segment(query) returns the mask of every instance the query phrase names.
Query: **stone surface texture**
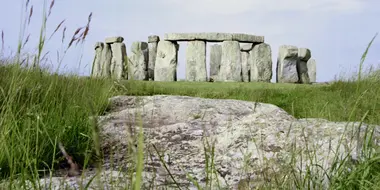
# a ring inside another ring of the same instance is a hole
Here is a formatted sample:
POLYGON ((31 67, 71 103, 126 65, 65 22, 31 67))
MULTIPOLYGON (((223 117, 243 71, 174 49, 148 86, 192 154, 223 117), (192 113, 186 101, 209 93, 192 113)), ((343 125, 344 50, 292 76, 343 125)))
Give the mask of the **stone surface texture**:
POLYGON ((131 46, 131 53, 130 60, 128 66, 128 79, 139 80, 148 80, 148 63, 149 59, 148 52, 148 43, 139 41, 135 42, 133 42, 131 46))
POLYGON ((314 59, 309 59, 307 62, 308 76, 309 74, 310 81, 311 83, 315 83, 316 81, 316 60, 314 59))
POLYGON ((186 81, 192 81, 203 82, 207 81, 206 57, 206 42, 202 41, 190 41, 187 43, 186 56, 186 81))
POLYGON ((159 41, 158 43, 156 60, 155 64, 154 75, 154 80, 157 81, 175 81, 177 80, 176 71, 177 73, 178 52, 179 46, 177 43, 168 41, 159 41))
POLYGON ((154 72, 155 64, 157 53, 157 47, 158 43, 160 40, 158 36, 149 36, 148 39, 148 46, 149 54, 148 52, 149 57, 148 68, 148 79, 150 80, 154 80, 154 72))
POLYGON ((102 76, 102 64, 101 60, 103 48, 104 48, 104 43, 100 42, 96 42, 95 47, 95 55, 93 63, 91 75, 94 77, 98 77, 102 76))
POLYGON ((251 43, 263 43, 264 41, 264 36, 258 36, 246 34, 234 33, 214 33, 210 32, 212 33, 168 33, 164 35, 164 40, 173 41, 187 41, 200 40, 210 42, 236 41, 251 43))
POLYGON ((241 53, 240 49, 239 42, 235 41, 223 41, 222 44, 222 53, 221 64, 219 74, 216 81, 233 82, 242 82, 242 72, 241 57, 241 53))
POLYGON ((126 47, 124 43, 115 42, 117 43, 111 43, 112 59, 110 69, 111 77, 115 79, 122 79, 126 78, 125 73, 126 75, 125 66, 126 68, 125 58, 127 55, 126 51, 126 47))
POLYGON ((299 61, 297 67, 298 75, 300 84, 301 83, 307 84, 310 83, 310 79, 308 73, 307 62, 311 57, 311 52, 309 49, 305 48, 299 48, 298 51, 298 55, 299 61))
POLYGON ((217 79, 220 69, 222 54, 222 46, 219 44, 215 44, 210 46, 210 78, 214 79, 212 80, 217 80, 217 79))
POLYGON ((242 51, 241 54, 241 58, 242 72, 242 76, 243 82, 250 82, 250 66, 248 62, 250 55, 248 52, 242 51))
MULTIPOLYGON (((311 175, 324 175, 324 170, 328 170, 333 164, 335 159, 342 159, 346 156, 354 161, 362 158, 357 153, 361 151, 362 146, 365 141, 364 135, 365 129, 374 129, 373 142, 379 146, 379 138, 380 126, 360 125, 360 123, 332 122, 327 120, 313 118, 297 119, 275 105, 256 102, 223 99, 207 99, 195 97, 179 96, 156 95, 139 97, 131 96, 118 96, 110 98, 109 110, 105 115, 98 117, 101 142, 101 148, 105 157, 105 161, 102 167, 104 171, 99 176, 104 186, 98 186, 97 179, 88 187, 92 189, 111 189, 111 183, 117 189, 130 179, 122 176, 119 172, 135 166, 128 163, 126 155, 129 147, 136 152, 136 137, 142 127, 144 136, 144 152, 143 189, 148 189, 152 185, 166 185, 174 189, 178 188, 173 185, 169 186, 172 181, 162 162, 164 162, 171 174, 183 189, 197 189, 186 178, 186 174, 191 175, 203 188, 205 184, 205 155, 211 156, 210 149, 214 147, 214 163, 216 172, 211 189, 237 189, 238 184, 245 180, 250 180, 250 189, 263 189, 259 187, 268 180, 267 176, 278 177, 293 170, 300 176, 309 175, 308 171, 320 171, 311 175), (221 187, 215 187, 217 178, 221 187), (313 158, 311 163, 309 157, 313 158)), ((62 181, 67 183, 66 187, 77 187, 80 182, 80 178, 55 177, 51 180, 53 189, 58 189, 58 185, 62 181)), ((90 170, 84 177, 84 186, 94 174, 90 170)), ((48 177, 41 180, 42 184, 50 182, 48 177)), ((328 189, 328 184, 324 181, 324 187, 317 189, 328 189)))
POLYGON ((298 58, 298 49, 296 46, 288 45, 281 45, 279 48, 278 56, 277 61, 277 72, 276 81, 279 83, 298 83, 299 79, 297 70, 298 58))
POLYGON ((260 43, 262 44, 255 45, 251 51, 250 52, 250 56, 248 62, 250 66, 250 81, 253 82, 269 82, 272 78, 272 53, 270 45, 265 43, 260 43))

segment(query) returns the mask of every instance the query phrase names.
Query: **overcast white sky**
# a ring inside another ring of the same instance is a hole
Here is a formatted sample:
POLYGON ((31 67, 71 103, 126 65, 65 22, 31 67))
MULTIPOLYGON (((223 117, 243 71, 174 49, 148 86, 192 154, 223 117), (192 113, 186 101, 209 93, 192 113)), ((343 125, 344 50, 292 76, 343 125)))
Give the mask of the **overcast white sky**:
MULTIPOLYGON (((84 46, 71 49, 67 54, 61 66, 61 71, 73 71, 83 75, 89 75, 94 54, 94 44, 108 36, 123 36, 129 53, 132 41, 147 41, 147 37, 153 34, 163 37, 164 33, 179 32, 224 32, 245 33, 265 36, 266 43, 270 44, 272 49, 273 68, 275 69, 278 49, 280 45, 292 45, 311 49, 313 58, 317 59, 317 81, 327 81, 344 72, 351 72, 358 67, 361 56, 369 42, 376 32, 380 32, 380 0, 233 0, 92 0, 57 0, 47 24, 48 36, 64 18, 68 33, 66 35, 69 39, 77 28, 86 24, 89 13, 93 12, 89 35, 84 46)), ((4 30, 5 38, 5 53, 16 50, 22 11, 23 0, 0 0, 2 6, 0 12, 0 30, 4 30)), ((27 32, 31 34, 31 38, 25 50, 33 50, 36 46, 41 24, 43 0, 31 0, 31 4, 34 5, 33 18, 27 32)), ((369 52, 365 65, 380 65, 380 36, 378 36, 369 52)), ((61 29, 58 34, 50 40, 46 46, 46 50, 49 50, 53 66, 56 67, 56 51, 61 48, 61 29)), ((186 43, 180 43, 178 78, 185 78, 185 53, 186 43)))

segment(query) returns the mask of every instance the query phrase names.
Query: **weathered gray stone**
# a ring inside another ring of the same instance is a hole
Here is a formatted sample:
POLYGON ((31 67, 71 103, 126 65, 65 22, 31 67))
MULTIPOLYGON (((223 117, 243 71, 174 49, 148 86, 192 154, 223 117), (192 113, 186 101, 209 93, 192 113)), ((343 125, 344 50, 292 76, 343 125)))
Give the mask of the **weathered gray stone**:
POLYGON ((138 42, 133 42, 131 46, 131 52, 130 61, 128 65, 128 79, 131 80, 148 80, 148 63, 149 59, 148 50, 148 43, 144 42, 136 41, 138 42))
POLYGON ((101 60, 102 67, 101 72, 102 70, 102 76, 107 78, 111 76, 111 69, 110 71, 112 60, 112 56, 111 45, 107 43, 105 43, 104 46, 102 53, 101 60))
POLYGON ((316 60, 314 59, 309 59, 307 62, 308 76, 309 74, 310 81, 311 83, 315 83, 316 81, 316 60))
POLYGON ((253 82, 270 82, 270 81, 272 77, 272 54, 270 45, 265 43, 255 45, 251 51, 250 52, 250 56, 248 61, 250 66, 250 81, 253 82))
POLYGON ((307 84, 311 82, 310 81, 308 73, 307 62, 311 57, 311 52, 309 49, 305 48, 299 48, 298 51, 298 56, 299 60, 297 65, 297 69, 298 73, 299 81, 301 83, 307 84))
POLYGON ((215 81, 216 81, 220 70, 221 61, 222 53, 222 46, 218 44, 215 44, 210 47, 210 78, 215 81))
POLYGON ((157 81, 176 81, 177 77, 177 70, 178 52, 179 46, 177 43, 168 41, 159 41, 158 43, 156 60, 155 64, 154 73, 154 80, 157 81))
POLYGON ((306 48, 299 48, 298 51, 298 56, 300 59, 301 60, 305 61, 307 62, 311 57, 311 53, 310 49, 306 48))
POLYGON ((251 49, 252 51, 252 49, 254 45, 253 43, 240 43, 240 50, 242 51, 249 52, 251 49))
POLYGON ((206 57, 206 42, 202 41, 191 41, 187 43, 186 56, 186 81, 195 81, 199 82, 200 81, 204 82, 207 81, 206 57))
POLYGON ((99 77, 102 76, 102 64, 101 60, 102 52, 104 47, 104 43, 100 42, 96 42, 95 47, 95 55, 92 68, 91 76, 95 77, 99 77))
POLYGON ((160 40, 159 36, 155 35, 150 35, 152 36, 148 36, 148 43, 155 42, 157 42, 157 44, 160 40))
POLYGON ((155 64, 157 53, 157 47, 158 43, 160 40, 158 36, 149 36, 148 39, 149 58, 148 69, 148 79, 150 80, 154 80, 154 72, 155 64))
POLYGON ((243 82, 249 82, 250 80, 250 66, 248 62, 250 55, 248 52, 242 51, 241 54, 242 73, 242 76, 243 82))
POLYGON ((277 61, 277 70, 276 81, 279 83, 297 83, 299 80, 297 69, 298 57, 298 48, 295 46, 287 45, 283 45, 279 47, 279 49, 277 61))
POLYGON ((165 34, 164 36, 164 40, 173 41, 187 41, 200 40, 210 42, 236 41, 251 43, 263 43, 264 41, 264 36, 258 36, 246 34, 234 33, 214 33, 210 32, 212 33, 173 33, 165 34))
MULTIPOLYGON (((249 189, 265 189, 260 186, 268 176, 274 176, 280 179, 285 179, 289 171, 293 171, 302 176, 310 174, 324 176, 326 171, 333 165, 335 159, 349 159, 357 160, 360 156, 361 144, 367 141, 363 139, 366 129, 376 128, 371 142, 380 145, 380 127, 350 122, 332 122, 322 119, 298 119, 290 115, 282 109, 272 104, 234 100, 208 99, 193 97, 160 95, 139 97, 127 96, 120 96, 111 98, 111 106, 108 114, 99 118, 100 133, 102 138, 101 150, 114 150, 112 154, 105 154, 106 160, 103 168, 110 170, 124 169, 128 167, 125 153, 130 145, 128 135, 135 136, 141 125, 143 129, 145 142, 145 164, 143 176, 143 184, 165 185, 168 175, 155 150, 152 145, 159 151, 171 173, 179 184, 195 189, 185 174, 195 177, 202 187, 205 185, 205 156, 204 147, 209 148, 205 142, 206 140, 214 149, 213 153, 214 165, 218 172, 213 177, 213 185, 218 180, 221 187, 212 187, 208 189, 235 189, 237 184, 248 176, 252 177, 250 182, 254 187, 249 189), (117 168, 109 168, 112 162, 117 168), (154 177, 154 182, 149 181, 154 177)), ((326 186, 319 186, 312 189, 330 189, 326 186)), ((328 185, 328 181, 324 181, 323 185, 328 185)), ((306 183, 302 188, 309 188, 306 183)))
POLYGON ((122 43, 124 39, 124 38, 120 36, 115 36, 117 37, 108 37, 105 39, 105 43, 109 43, 107 44, 114 43, 122 43))
POLYGON ((112 55, 112 59, 110 69, 111 77, 115 79, 122 79, 126 78, 126 74, 125 67, 126 66, 125 59, 127 55, 126 51, 126 47, 124 43, 121 43, 117 42, 111 44, 112 55))
POLYGON ((241 56, 239 42, 235 41, 223 41, 222 44, 222 54, 220 70, 219 74, 217 78, 218 81, 233 82, 242 82, 242 73, 241 56))

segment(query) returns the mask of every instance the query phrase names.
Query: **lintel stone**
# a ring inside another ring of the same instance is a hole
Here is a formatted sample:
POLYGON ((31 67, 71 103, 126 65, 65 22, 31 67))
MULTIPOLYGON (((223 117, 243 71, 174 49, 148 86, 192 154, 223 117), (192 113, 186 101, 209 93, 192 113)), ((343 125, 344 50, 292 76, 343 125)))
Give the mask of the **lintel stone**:
POLYGON ((171 41, 191 41, 198 40, 210 42, 234 41, 250 43, 263 43, 264 41, 264 36, 259 36, 246 34, 238 33, 218 33, 212 32, 210 33, 168 33, 164 35, 164 40, 171 41))
POLYGON ((124 39, 124 38, 120 36, 115 36, 117 37, 108 37, 105 39, 105 43, 109 44, 112 43, 122 43, 124 39))

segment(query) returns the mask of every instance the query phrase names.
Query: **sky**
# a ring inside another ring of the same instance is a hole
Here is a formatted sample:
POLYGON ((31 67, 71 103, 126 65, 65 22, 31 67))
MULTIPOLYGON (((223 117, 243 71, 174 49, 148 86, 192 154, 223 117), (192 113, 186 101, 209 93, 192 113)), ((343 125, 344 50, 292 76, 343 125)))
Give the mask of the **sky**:
MULTIPOLYGON (((264 36, 266 42, 271 46, 273 66, 273 81, 275 81, 275 71, 279 45, 293 45, 301 48, 309 48, 313 57, 317 62, 317 82, 328 81, 345 74, 357 71, 361 57, 369 42, 380 29, 380 0, 229 0, 86 0, 55 0, 54 6, 47 22, 46 31, 47 39, 61 21, 65 20, 63 25, 53 37, 46 43, 44 52, 49 51, 49 60, 48 65, 53 68, 59 68, 60 72, 72 72, 82 75, 90 75, 95 43, 111 36, 123 36, 127 49, 127 54, 130 54, 130 47, 134 41, 147 41, 149 35, 159 35, 162 39, 165 33, 213 32, 242 33, 264 36), (76 29, 86 25, 89 13, 92 13, 89 33, 84 44, 71 47, 62 59, 63 51, 76 29), (62 36, 63 26, 66 26, 66 40, 62 43, 62 36), (57 59, 58 51, 62 60, 59 65, 57 59)), ((4 44, 3 54, 9 55, 16 51, 20 33, 20 25, 25 15, 25 0, 0 0, 2 6, 0 12, 0 28, 4 33, 4 44)), ((30 0, 30 5, 33 5, 33 13, 31 21, 24 34, 23 41, 30 33, 30 38, 22 51, 27 52, 34 52, 37 46, 41 25, 44 0, 30 0)), ((364 65, 380 66, 380 33, 373 43, 364 65)), ((185 62, 186 42, 181 42, 180 45, 177 75, 179 79, 185 79, 185 62)), ((47 5, 50 5, 51 0, 47 0, 47 5)))

